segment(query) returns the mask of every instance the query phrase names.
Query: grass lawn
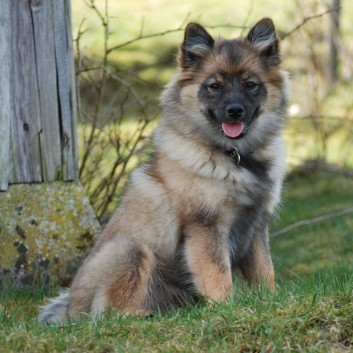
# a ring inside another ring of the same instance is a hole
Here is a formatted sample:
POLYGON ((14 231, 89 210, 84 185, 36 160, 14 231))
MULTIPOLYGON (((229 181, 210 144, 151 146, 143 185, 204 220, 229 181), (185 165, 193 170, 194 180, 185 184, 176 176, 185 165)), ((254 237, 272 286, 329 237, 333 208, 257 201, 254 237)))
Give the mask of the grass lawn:
MULTIPOLYGON (((221 305, 210 308, 205 303, 164 315, 157 315, 150 319, 122 318, 112 312, 102 319, 88 319, 62 328, 54 327, 43 328, 34 321, 38 305, 44 302, 44 296, 57 294, 55 290, 39 289, 17 291, 4 287, 0 292, 0 349, 1 353, 14 352, 38 353, 46 352, 245 352, 349 352, 353 349, 353 217, 352 214, 298 228, 272 239, 272 252, 277 275, 277 290, 273 295, 264 289, 255 292, 244 286, 242 281, 235 280, 235 300, 229 305, 221 305)), ((293 222, 349 207, 353 205, 353 181, 345 178, 319 175, 303 176, 297 175, 290 177, 286 184, 280 217, 272 227, 272 231, 280 229, 293 222)))

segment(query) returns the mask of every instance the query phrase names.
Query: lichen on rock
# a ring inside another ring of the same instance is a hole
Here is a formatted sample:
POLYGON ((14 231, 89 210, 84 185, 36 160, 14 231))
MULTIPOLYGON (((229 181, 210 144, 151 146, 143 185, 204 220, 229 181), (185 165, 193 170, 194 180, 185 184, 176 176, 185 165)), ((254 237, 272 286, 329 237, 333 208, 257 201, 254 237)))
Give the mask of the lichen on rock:
POLYGON ((64 286, 68 285, 82 260, 86 255, 100 231, 100 227, 88 199, 85 195, 82 187, 79 182, 52 182, 54 183, 26 184, 11 185, 6 192, 0 192, 0 280, 9 274, 19 284, 26 285, 49 280, 51 284, 64 286))

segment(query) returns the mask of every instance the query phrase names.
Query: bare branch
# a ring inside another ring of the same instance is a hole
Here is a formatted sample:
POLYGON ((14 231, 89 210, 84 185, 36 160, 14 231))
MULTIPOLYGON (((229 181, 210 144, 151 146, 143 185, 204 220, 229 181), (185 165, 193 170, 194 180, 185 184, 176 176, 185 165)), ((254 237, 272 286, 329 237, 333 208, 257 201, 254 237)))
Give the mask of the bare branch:
POLYGON ((244 30, 248 27, 247 25, 250 17, 253 11, 254 0, 251 0, 249 10, 245 19, 243 23, 243 28, 241 33, 243 36, 244 30))
POLYGON ((353 213, 353 207, 349 207, 351 208, 346 208, 342 210, 328 213, 324 215, 319 216, 303 220, 296 222, 285 227, 278 231, 272 233, 271 236, 273 238, 284 234, 289 232, 294 229, 302 226, 307 225, 313 224, 324 221, 334 218, 346 215, 353 213))
POLYGON ((337 8, 333 8, 335 9, 330 9, 318 14, 310 16, 304 18, 301 23, 300 23, 295 27, 291 30, 285 34, 281 36, 282 41, 283 40, 298 30, 303 26, 309 21, 322 17, 332 12, 334 12, 338 10, 337 8))
POLYGON ((179 27, 174 29, 163 31, 165 32, 152 33, 154 34, 141 35, 141 32, 140 35, 130 40, 120 44, 112 47, 108 49, 108 54, 116 50, 131 44, 137 41, 143 40, 144 39, 162 36, 172 33, 178 32, 182 30, 183 29, 179 27))
MULTIPOLYGON (((95 4, 95 0, 84 0, 84 2, 87 6, 93 10, 100 19, 104 27, 107 26, 107 17, 101 13, 99 9, 97 8, 95 4)), ((107 2, 105 2, 105 7, 107 10, 107 2)))
MULTIPOLYGON (((136 37, 130 40, 112 47, 108 49, 108 54, 116 50, 129 45, 135 42, 146 39, 156 37, 160 37, 173 33, 183 31, 185 26, 184 21, 183 22, 179 27, 172 29, 160 32, 143 35, 141 31, 140 30, 140 34, 136 37)), ((230 24, 222 24, 224 25, 220 25, 206 26, 205 27, 209 29, 222 28, 230 28, 243 29, 247 27, 242 26, 238 26, 230 24)))
POLYGON ((140 30, 139 37, 142 37, 143 35, 144 28, 145 18, 143 17, 142 16, 141 21, 140 30))
MULTIPOLYGON (((85 167, 89 154, 90 148, 93 142, 97 126, 97 123, 102 105, 103 94, 105 90, 107 77, 104 69, 101 79, 98 92, 99 92, 98 97, 96 103, 90 135, 86 141, 86 149, 83 156, 81 165, 79 171, 79 175, 81 176, 85 167)), ((103 68, 107 67, 108 63, 108 52, 109 28, 109 20, 108 11, 107 0, 105 2, 105 13, 103 16, 100 11, 96 8, 94 0, 86 0, 86 4, 92 8, 100 19, 104 28, 104 53, 102 66, 103 68)))
POLYGON ((191 14, 192 13, 188 12, 185 17, 180 26, 182 28, 184 28, 187 24, 188 21, 191 14))
MULTIPOLYGON (((146 39, 150 38, 163 36, 184 30, 185 23, 189 16, 189 13, 185 19, 180 26, 175 28, 160 32, 148 34, 143 35, 143 30, 144 20, 142 22, 139 35, 132 39, 112 47, 108 49, 108 54, 116 50, 129 45, 135 42, 146 39)), ((332 12, 337 11, 336 7, 335 9, 330 9, 318 14, 304 18, 303 21, 294 28, 282 36, 282 40, 291 35, 296 31, 307 23, 307 22, 317 18, 322 17, 332 12)), ((248 28, 245 21, 245 25, 241 26, 230 24, 224 24, 209 26, 205 27, 209 29, 224 28, 241 29, 243 30, 248 28)))

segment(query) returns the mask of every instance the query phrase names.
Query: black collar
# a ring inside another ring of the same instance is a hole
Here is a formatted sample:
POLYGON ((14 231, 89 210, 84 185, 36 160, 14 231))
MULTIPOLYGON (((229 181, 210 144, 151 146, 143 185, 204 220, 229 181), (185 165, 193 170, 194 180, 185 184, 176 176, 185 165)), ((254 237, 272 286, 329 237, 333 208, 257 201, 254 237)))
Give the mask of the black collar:
POLYGON ((260 160, 254 157, 254 151, 248 153, 243 155, 242 156, 234 146, 232 149, 226 151, 226 154, 233 160, 234 164, 238 167, 242 167, 248 170, 252 173, 259 176, 264 177, 268 175, 268 171, 271 165, 271 160, 260 160))

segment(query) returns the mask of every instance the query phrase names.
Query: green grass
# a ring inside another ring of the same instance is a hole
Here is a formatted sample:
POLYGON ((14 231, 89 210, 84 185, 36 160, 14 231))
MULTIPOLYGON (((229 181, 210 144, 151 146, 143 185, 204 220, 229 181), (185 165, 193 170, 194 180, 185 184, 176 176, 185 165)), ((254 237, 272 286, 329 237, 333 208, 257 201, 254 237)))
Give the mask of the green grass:
MULTIPOLYGON (((343 268, 352 274, 353 266, 353 213, 343 216, 297 228, 272 240, 272 251, 277 273, 280 277, 291 278, 298 276, 310 276, 324 272, 329 269, 340 272, 343 268)), ((302 220, 353 207, 353 180, 348 178, 327 176, 315 174, 305 177, 295 174, 285 185, 283 199, 284 206, 279 213, 279 219, 274 225, 274 230, 282 228, 289 224, 302 220)))
POLYGON ((257 293, 245 289, 232 305, 220 305, 211 309, 205 305, 174 312, 166 316, 156 316, 151 319, 122 318, 116 315, 108 315, 102 320, 81 321, 76 325, 59 328, 55 327, 43 328, 30 322, 30 316, 21 317, 18 313, 8 313, 7 323, 1 334, 2 352, 143 352, 249 352, 294 351, 320 352, 343 351, 353 345, 352 329, 353 317, 352 302, 353 284, 352 279, 332 273, 303 283, 289 282, 280 286, 275 294, 270 294, 263 290, 257 293))
MULTIPOLYGON (((150 319, 124 318, 115 313, 110 313, 102 319, 89 319, 64 327, 53 327, 43 328, 34 321, 38 307, 43 301, 45 296, 53 296, 57 291, 43 288, 21 291, 5 286, 0 293, 0 352, 102 352, 302 352, 347 352, 353 350, 353 218, 351 214, 307 226, 299 227, 272 240, 272 250, 277 279, 276 293, 272 294, 265 289, 254 291, 248 288, 238 278, 235 283, 235 300, 229 305, 210 307, 203 303, 164 315, 157 315, 150 319)), ((294 175, 287 181, 284 193, 284 204, 280 212, 280 219, 272 225, 273 231, 299 220, 351 206, 353 198, 353 181, 340 177, 317 175, 308 176, 294 175)))

